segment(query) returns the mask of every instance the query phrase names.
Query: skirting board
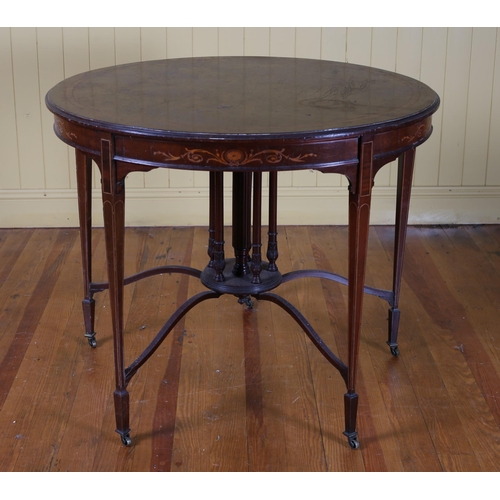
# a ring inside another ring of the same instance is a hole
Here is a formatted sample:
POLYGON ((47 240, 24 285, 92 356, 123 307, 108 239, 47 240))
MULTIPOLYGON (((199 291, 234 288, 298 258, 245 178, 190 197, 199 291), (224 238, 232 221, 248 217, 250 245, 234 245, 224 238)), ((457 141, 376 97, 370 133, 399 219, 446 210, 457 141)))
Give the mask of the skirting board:
MULTIPOLYGON (((412 193, 409 224, 419 225, 436 224, 483 224, 500 223, 500 187, 414 187, 412 193)), ((128 188, 126 198, 126 225, 131 226, 208 226, 208 190, 204 188, 128 188)), ((78 218, 76 189, 54 189, 50 190, 0 190, 0 227, 6 228, 23 227, 78 227, 78 218)), ((348 218, 347 188, 334 187, 304 188, 279 188, 278 209, 278 223, 282 225, 346 225, 348 218)), ((371 223, 377 225, 394 224, 395 187, 373 188, 371 223)), ((94 190, 93 222, 95 226, 102 226, 103 222, 99 190, 94 190)), ((231 223, 231 193, 228 189, 225 202, 226 222, 231 223)), ((267 198, 263 198, 263 225, 267 225, 267 198)))

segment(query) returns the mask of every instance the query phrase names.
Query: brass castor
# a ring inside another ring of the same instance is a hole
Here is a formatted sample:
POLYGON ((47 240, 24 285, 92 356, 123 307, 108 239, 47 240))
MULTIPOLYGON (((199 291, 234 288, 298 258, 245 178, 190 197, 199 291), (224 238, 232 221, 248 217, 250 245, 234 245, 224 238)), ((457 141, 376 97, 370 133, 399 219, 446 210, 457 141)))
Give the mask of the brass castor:
POLYGON ((94 332, 88 334, 84 334, 88 341, 88 344, 91 346, 89 347, 96 348, 97 346, 97 341, 95 338, 96 333, 94 332))
POLYGON ((123 445, 128 447, 131 446, 132 442, 129 432, 125 434, 121 434, 121 440, 123 444, 123 445))

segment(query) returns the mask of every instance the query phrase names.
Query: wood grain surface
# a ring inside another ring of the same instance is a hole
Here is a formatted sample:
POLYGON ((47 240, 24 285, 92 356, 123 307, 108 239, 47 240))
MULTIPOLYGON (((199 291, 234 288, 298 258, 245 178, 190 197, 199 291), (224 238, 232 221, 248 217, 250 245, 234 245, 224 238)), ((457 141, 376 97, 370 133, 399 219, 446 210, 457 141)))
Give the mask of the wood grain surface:
MULTIPOLYGON (((133 445, 126 449, 114 431, 112 337, 107 291, 96 295, 97 349, 91 349, 83 335, 81 261, 77 229, 0 230, 0 471, 500 471, 500 226, 409 227, 401 296, 400 357, 392 357, 386 345, 387 307, 379 298, 365 295, 360 353, 358 418, 361 449, 351 450, 342 434, 344 382, 289 316, 270 302, 258 302, 249 310, 230 295, 204 302, 187 315, 129 385, 133 445)), ((204 289, 198 281, 187 276, 162 275, 127 286, 124 298, 126 357, 130 362, 157 332, 180 301, 204 289)), ((157 265, 173 264, 203 267, 206 263, 207 228, 127 228, 126 233, 126 275, 157 265)), ((347 352, 347 288, 334 282, 306 278, 285 284, 276 291, 298 307, 341 359, 347 352)), ((347 227, 288 226, 279 228, 280 272, 316 267, 347 274, 347 227)), ((371 230, 366 284, 390 287, 393 228, 378 225, 371 230)), ((105 279, 104 237, 101 229, 93 230, 94 279, 105 279)))

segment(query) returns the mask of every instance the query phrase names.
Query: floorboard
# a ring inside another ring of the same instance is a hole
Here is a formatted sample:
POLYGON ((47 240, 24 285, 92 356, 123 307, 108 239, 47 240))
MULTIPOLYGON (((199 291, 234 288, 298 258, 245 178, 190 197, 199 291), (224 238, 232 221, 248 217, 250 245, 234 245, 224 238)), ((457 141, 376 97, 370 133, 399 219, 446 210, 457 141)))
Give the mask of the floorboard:
MULTIPOLYGON (((409 227, 401 294, 400 357, 392 357, 387 344, 387 303, 367 294, 364 299, 358 378, 360 450, 351 450, 342 434, 344 382, 291 317, 275 304, 261 300, 249 308, 230 295, 200 303, 185 316, 130 383, 132 447, 124 447, 114 430, 112 334, 108 292, 96 294, 97 349, 91 349, 83 335, 81 260, 77 229, 0 229, 0 462, 0 471, 376 471, 500 471, 500 225, 409 227)), ((204 289, 194 277, 166 274, 128 285, 124 296, 126 357, 128 363, 138 356, 181 302, 204 289)), ((165 264, 205 267, 207 259, 207 228, 126 228, 126 274, 165 264)), ((347 353, 347 287, 335 282, 310 278, 286 283, 275 291, 298 308, 341 360, 347 353)), ((317 268, 347 275, 347 228, 328 226, 288 226, 279 228, 279 271, 317 268)), ((379 225, 371 229, 366 283, 381 288, 391 288, 393 228, 379 225)), ((106 272, 103 231, 93 230, 93 270, 95 282, 105 280, 106 272)))

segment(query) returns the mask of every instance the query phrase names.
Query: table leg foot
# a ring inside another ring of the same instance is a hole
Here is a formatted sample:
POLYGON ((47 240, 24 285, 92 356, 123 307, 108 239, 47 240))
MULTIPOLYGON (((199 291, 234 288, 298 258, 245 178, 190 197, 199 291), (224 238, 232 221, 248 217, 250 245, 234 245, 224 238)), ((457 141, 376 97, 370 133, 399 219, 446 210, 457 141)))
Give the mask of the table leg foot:
POLYGON ((392 343, 387 342, 388 346, 389 345, 391 353, 393 356, 398 357, 400 354, 399 348, 397 343, 392 344, 392 343))
POLYGON ((400 353, 398 347, 398 341, 397 343, 400 315, 400 310, 396 308, 391 308, 393 309, 389 309, 388 332, 388 339, 387 344, 390 348, 391 352, 393 356, 398 356, 400 353))
POLYGON ((353 392, 349 392, 344 395, 345 424, 345 430, 343 433, 348 439, 349 445, 354 449, 359 449, 359 442, 357 438, 358 434, 356 430, 356 425, 358 402, 358 394, 353 392))
POLYGON ((123 389, 114 391, 114 400, 116 424, 116 431, 121 437, 122 442, 126 447, 131 445, 129 422, 129 395, 128 391, 123 389))
POLYGON ((128 432, 126 433, 119 433, 121 438, 122 443, 123 445, 128 447, 131 446, 132 442, 132 441, 130 437, 130 433, 128 432))
POLYGON ((90 347, 95 348, 97 347, 97 340, 95 339, 96 333, 94 332, 86 332, 84 336, 87 338, 88 343, 90 347))
POLYGON ((87 298, 82 301, 82 305, 85 325, 85 333, 84 335, 88 340, 89 345, 93 348, 97 347, 97 342, 95 338, 96 334, 94 330, 95 306, 95 300, 91 298, 87 298))
POLYGON ((357 432, 349 433, 344 432, 343 434, 347 437, 349 445, 352 449, 357 449, 361 446, 360 445, 358 438, 358 434, 357 432))

